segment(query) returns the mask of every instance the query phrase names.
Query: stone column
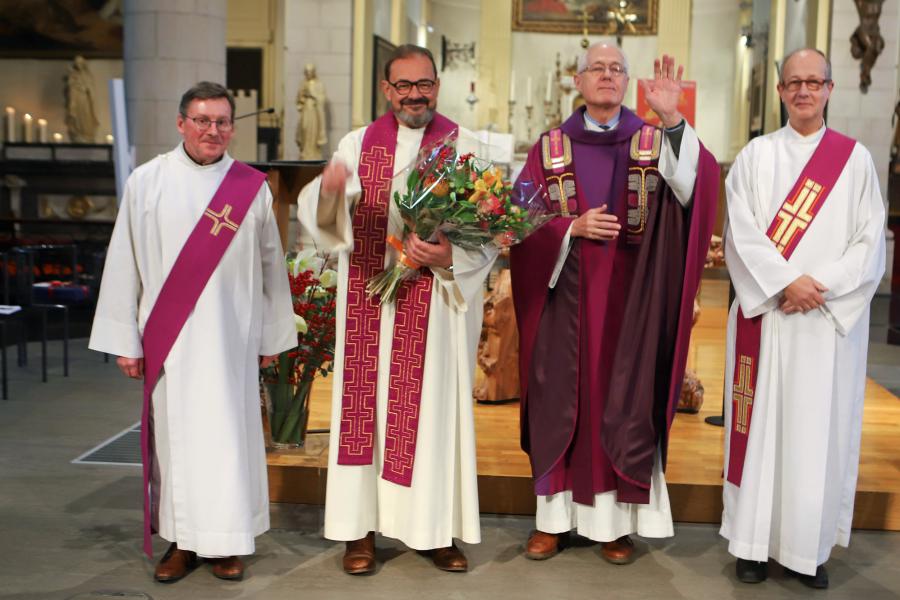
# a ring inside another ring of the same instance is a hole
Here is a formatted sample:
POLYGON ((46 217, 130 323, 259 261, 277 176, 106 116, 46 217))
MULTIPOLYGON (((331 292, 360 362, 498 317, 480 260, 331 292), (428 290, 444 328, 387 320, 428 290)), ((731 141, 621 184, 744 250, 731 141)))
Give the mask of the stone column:
POLYGON ((180 96, 197 81, 207 80, 225 84, 226 42, 226 0, 124 0, 124 72, 130 144, 135 147, 137 165, 173 148, 180 139, 175 123, 180 96))

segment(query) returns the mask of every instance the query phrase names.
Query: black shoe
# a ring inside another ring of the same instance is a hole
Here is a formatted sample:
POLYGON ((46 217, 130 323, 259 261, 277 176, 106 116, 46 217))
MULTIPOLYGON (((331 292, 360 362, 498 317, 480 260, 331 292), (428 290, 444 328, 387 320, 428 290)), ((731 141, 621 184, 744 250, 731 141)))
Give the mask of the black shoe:
POLYGON ((802 574, 787 568, 784 570, 789 574, 795 576, 806 586, 815 589, 827 589, 829 586, 829 581, 827 571, 824 564, 817 567, 815 575, 810 575, 802 574))
POLYGON ((761 583, 767 579, 767 562, 762 562, 742 559, 738 558, 736 564, 736 575, 739 580, 744 583, 761 583))

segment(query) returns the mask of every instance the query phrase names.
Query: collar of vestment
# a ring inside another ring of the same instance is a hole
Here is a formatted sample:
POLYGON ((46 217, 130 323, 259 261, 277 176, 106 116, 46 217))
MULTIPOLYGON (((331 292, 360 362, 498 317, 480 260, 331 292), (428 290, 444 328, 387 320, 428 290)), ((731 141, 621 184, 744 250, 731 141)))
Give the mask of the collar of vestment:
POLYGON ((815 132, 808 135, 804 135, 799 132, 788 122, 783 129, 788 137, 792 142, 796 142, 808 144, 818 144, 824 135, 827 128, 823 120, 819 129, 815 132))
POLYGON ((600 122, 595 119, 585 109, 584 116, 584 123, 586 129, 597 132, 605 132, 614 128, 618 125, 622 111, 617 112, 615 116, 607 122, 603 123, 600 122))
POLYGON ((612 145, 630 141, 631 137, 639 130, 644 123, 641 119, 625 106, 620 107, 619 119, 616 127, 608 131, 593 131, 585 129, 585 119, 586 107, 581 106, 560 126, 563 132, 577 142, 594 145, 612 145))
POLYGON ((206 165, 201 165, 189 156, 182 141, 173 151, 180 161, 193 169, 207 171, 213 171, 221 169, 226 170, 230 167, 233 161, 232 157, 226 151, 220 160, 206 165))

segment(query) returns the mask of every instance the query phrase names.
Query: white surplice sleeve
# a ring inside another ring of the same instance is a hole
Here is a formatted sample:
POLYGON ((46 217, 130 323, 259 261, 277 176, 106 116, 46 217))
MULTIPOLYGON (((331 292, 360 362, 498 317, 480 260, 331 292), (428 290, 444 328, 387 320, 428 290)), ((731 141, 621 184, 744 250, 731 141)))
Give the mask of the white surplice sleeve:
POLYGON ((436 280, 447 294, 456 310, 464 313, 468 307, 468 303, 476 300, 481 301, 483 293, 483 285, 499 252, 496 248, 491 247, 478 250, 467 250, 451 244, 453 264, 452 271, 439 268, 431 268, 436 280))
POLYGON ((136 200, 136 177, 132 176, 127 181, 108 248, 89 344, 90 349, 122 357, 141 358, 143 353, 139 321, 139 306, 143 288, 135 254, 136 200))
POLYGON ((344 197, 326 198, 320 194, 321 175, 305 186, 301 191, 298 198, 298 218, 301 224, 311 235, 319 251, 334 252, 348 251, 352 249, 353 242, 352 219, 352 208, 361 195, 361 184, 358 174, 358 161, 361 150, 364 129, 349 133, 341 140, 332 160, 339 160, 346 165, 351 174, 347 181, 344 197))
POLYGON ((682 206, 686 208, 690 204, 696 179, 699 156, 700 143, 695 131, 685 120, 679 149, 677 155, 673 149, 668 135, 664 134, 659 163, 660 173, 682 206))
POLYGON ((780 294, 785 287, 803 274, 795 267, 789 264, 777 250, 765 233, 767 215, 756 214, 760 205, 755 200, 758 194, 755 184, 754 151, 759 149, 752 143, 739 154, 726 179, 727 217, 724 237, 726 263, 744 316, 750 318, 777 308, 780 294))
POLYGON ((273 199, 267 184, 263 184, 260 193, 264 194, 263 202, 265 214, 259 240, 262 274, 263 297, 261 338, 258 354, 262 356, 270 356, 292 348, 297 345, 297 336, 289 284, 283 250, 277 225, 272 207, 273 199))
POLYGON ((829 289, 825 294, 826 304, 821 308, 842 336, 851 330, 870 303, 885 270, 885 213, 877 174, 870 155, 866 151, 865 156, 856 159, 864 162, 865 174, 852 193, 857 203, 855 213, 856 219, 843 255, 836 261, 818 266, 809 274, 829 289))

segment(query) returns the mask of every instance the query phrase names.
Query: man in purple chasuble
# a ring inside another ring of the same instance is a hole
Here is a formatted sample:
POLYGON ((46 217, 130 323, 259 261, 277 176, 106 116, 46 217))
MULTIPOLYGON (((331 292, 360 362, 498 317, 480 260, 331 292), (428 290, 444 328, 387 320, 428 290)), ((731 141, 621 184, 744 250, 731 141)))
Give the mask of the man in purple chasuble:
POLYGON ((572 530, 602 544, 602 556, 612 564, 629 563, 634 549, 629 533, 655 538, 674 535, 664 475, 668 434, 683 376, 691 323, 691 312, 714 221, 718 183, 718 165, 677 110, 682 69, 668 55, 654 63, 655 78, 646 86, 647 101, 663 121, 664 130, 648 126, 622 104, 629 77, 628 62, 618 47, 595 43, 579 61, 575 82, 586 103, 558 129, 545 133, 531 151, 521 177, 544 184, 549 207, 561 214, 511 251, 513 293, 520 332, 521 422, 522 447, 530 455, 537 498, 536 531, 527 542, 526 557, 546 560, 559 550, 559 536, 572 530))
POLYGON ((151 532, 171 543, 153 573, 157 581, 172 582, 185 576, 202 557, 212 564, 213 574, 223 579, 241 579, 245 569, 239 556, 254 553, 255 538, 270 528, 266 459, 259 404, 259 366, 298 343, 282 247, 264 174, 230 157, 226 151, 233 134, 234 101, 226 87, 203 81, 184 93, 175 121, 184 142, 136 168, 127 181, 109 246, 89 345, 91 349, 116 355, 118 366, 128 377, 145 380, 142 438, 145 502, 145 552, 151 554, 151 532))
POLYGON ((338 255, 337 329, 324 532, 326 538, 346 542, 343 569, 352 575, 375 571, 374 533, 398 539, 411 548, 427 553, 438 568, 450 571, 467 571, 467 559, 453 541, 480 542, 472 389, 475 356, 482 320, 483 282, 495 258, 495 251, 463 251, 440 234, 432 244, 410 235, 402 243, 408 257, 423 267, 418 280, 404 283, 397 301, 381 304, 365 295, 365 282, 395 260, 386 243, 386 237, 403 238, 403 224, 392 193, 406 190, 406 167, 415 161, 421 147, 457 135, 460 152, 475 137, 435 111, 440 84, 431 54, 424 47, 400 46, 387 64, 381 88, 392 110, 369 125, 345 136, 322 175, 302 190, 298 202, 299 220, 318 248, 338 255))

